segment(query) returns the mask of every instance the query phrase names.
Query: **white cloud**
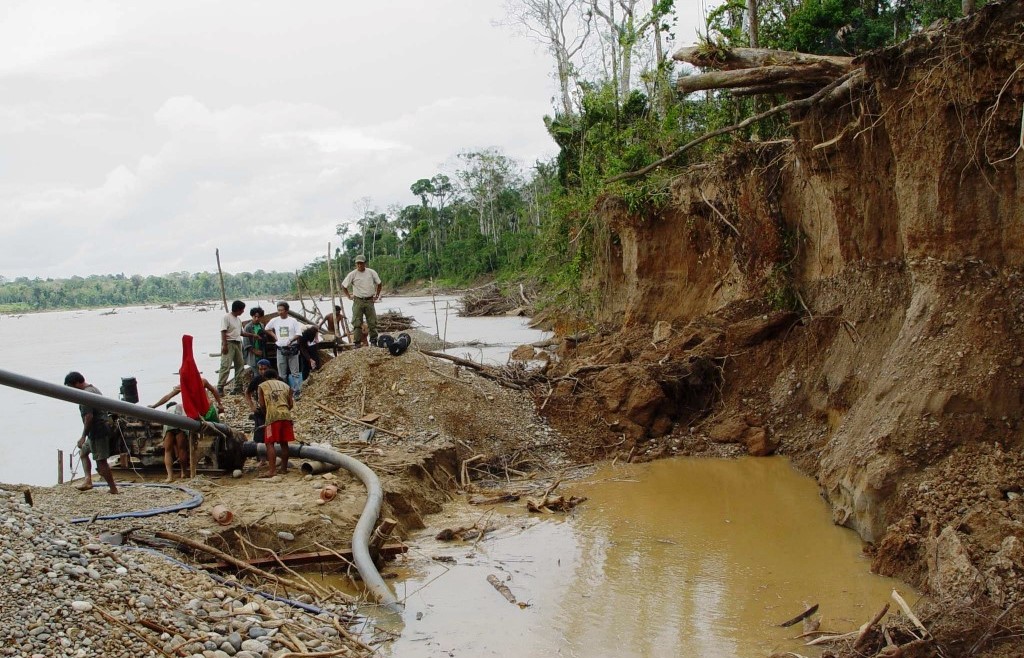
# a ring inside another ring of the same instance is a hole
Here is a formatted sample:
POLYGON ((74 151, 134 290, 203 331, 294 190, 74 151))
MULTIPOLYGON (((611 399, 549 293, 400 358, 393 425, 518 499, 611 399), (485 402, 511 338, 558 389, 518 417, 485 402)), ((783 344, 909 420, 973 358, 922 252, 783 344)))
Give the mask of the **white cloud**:
POLYGON ((458 152, 496 146, 525 164, 556 151, 541 122, 553 94, 549 61, 536 45, 491 24, 503 14, 502 0, 391 0, 377 4, 312 0, 295 5, 274 2, 178 0, 173 3, 139 3, 126 0, 10 0, 0 5, 0 234, 5 250, 0 269, 3 277, 85 275, 105 272, 152 273, 213 268, 212 249, 219 247, 227 270, 293 270, 322 253, 336 225, 354 217, 353 203, 370 196, 378 207, 415 202, 408 186, 441 170, 458 152))

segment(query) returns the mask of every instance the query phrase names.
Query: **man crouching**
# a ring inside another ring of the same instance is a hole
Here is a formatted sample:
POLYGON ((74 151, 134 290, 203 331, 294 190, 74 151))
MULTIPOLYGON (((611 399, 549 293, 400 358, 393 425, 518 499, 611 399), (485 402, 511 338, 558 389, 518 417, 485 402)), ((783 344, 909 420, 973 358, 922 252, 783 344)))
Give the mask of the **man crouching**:
POLYGON ((279 379, 277 371, 269 368, 264 375, 264 381, 259 386, 259 404, 265 411, 265 440, 268 471, 257 477, 268 478, 276 476, 276 445, 281 444, 282 473, 287 473, 289 452, 288 443, 294 440, 292 413, 294 402, 293 392, 289 385, 279 379))

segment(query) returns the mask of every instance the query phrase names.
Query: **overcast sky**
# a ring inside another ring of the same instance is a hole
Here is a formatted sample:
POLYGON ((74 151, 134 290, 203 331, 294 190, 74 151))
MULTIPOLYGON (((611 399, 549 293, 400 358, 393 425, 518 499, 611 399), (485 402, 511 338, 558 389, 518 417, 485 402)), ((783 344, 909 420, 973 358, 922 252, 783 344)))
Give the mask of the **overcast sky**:
MULTIPOLYGON (((225 271, 294 270, 325 252, 337 223, 356 218, 355 202, 369 196, 379 208, 416 201, 408 190, 413 181, 446 170, 459 152, 494 146, 526 165, 557 152, 542 126, 555 91, 547 55, 535 44, 494 23, 504 17, 503 0, 306 0, 292 3, 264 0, 198 1, 0 0, 0 277, 59 277, 105 273, 148 274, 215 269, 214 249, 219 247, 225 271)), ((681 9, 676 41, 681 45, 693 43, 702 0, 676 0, 681 9)))

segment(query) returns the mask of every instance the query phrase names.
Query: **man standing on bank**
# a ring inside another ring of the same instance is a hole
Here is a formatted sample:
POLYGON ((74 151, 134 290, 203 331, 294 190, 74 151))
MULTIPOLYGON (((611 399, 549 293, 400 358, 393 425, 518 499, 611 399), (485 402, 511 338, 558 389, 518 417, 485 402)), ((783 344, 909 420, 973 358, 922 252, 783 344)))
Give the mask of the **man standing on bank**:
POLYGON ((356 268, 347 275, 342 283, 342 288, 348 299, 353 301, 352 310, 352 325, 354 332, 353 342, 356 347, 361 347, 362 335, 362 324, 364 315, 367 324, 370 344, 376 344, 378 334, 377 329, 377 321, 374 303, 380 300, 382 282, 378 274, 375 270, 366 267, 366 260, 364 255, 360 254, 355 257, 356 268))
POLYGON ((239 300, 232 302, 230 313, 225 314, 221 322, 221 362, 217 390, 220 395, 224 395, 224 387, 227 381, 229 370, 234 366, 234 394, 241 394, 241 380, 240 375, 245 364, 242 353, 242 325, 240 317, 245 308, 245 303, 239 300))
MULTIPOLYGON (((76 487, 80 490, 85 491, 93 488, 90 454, 96 461, 97 470, 108 485, 110 494, 118 493, 108 461, 111 453, 114 436, 108 420, 108 415, 105 411, 87 404, 79 404, 83 426, 83 431, 78 443, 85 475, 84 483, 76 487)), ((95 394, 102 395, 97 388, 87 383, 81 373, 72 370, 65 378, 65 385, 95 394)))

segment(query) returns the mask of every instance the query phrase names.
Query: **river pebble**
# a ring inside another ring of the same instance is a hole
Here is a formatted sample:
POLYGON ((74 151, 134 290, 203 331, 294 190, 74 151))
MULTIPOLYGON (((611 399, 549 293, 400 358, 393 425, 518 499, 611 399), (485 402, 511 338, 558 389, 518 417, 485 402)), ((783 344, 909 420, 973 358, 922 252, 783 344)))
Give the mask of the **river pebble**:
MULTIPOLYGON (((57 515, 35 509, 24 503, 21 494, 0 490, 0 608, 0 656, 55 656, 129 658, 167 654, 219 658, 264 658, 293 650, 277 628, 295 622, 293 629, 319 629, 306 644, 321 651, 349 649, 344 655, 367 655, 323 623, 330 620, 247 592, 229 580, 221 585, 204 573, 187 570, 148 549, 104 544, 96 538, 103 530, 101 522, 87 527, 69 524, 57 515)), ((328 604, 327 608, 343 614, 348 611, 328 604)))

